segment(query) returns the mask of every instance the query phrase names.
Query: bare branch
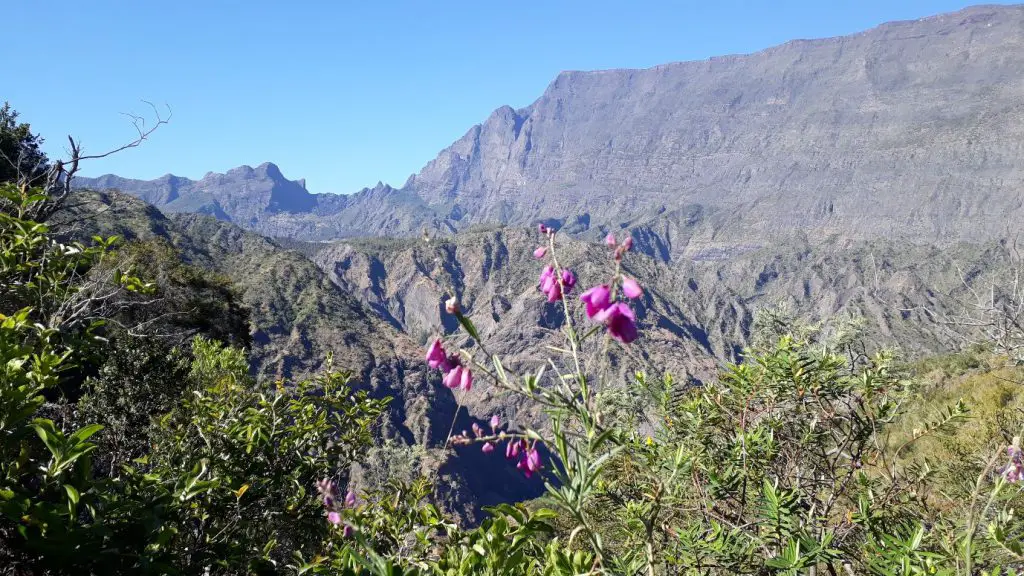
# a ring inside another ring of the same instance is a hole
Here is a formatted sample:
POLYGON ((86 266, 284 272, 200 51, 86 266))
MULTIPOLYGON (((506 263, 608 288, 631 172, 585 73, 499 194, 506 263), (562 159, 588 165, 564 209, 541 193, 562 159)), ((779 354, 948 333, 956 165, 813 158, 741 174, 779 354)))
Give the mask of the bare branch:
MULTIPOLYGON (((87 161, 105 158, 131 148, 137 147, 147 140, 156 130, 169 122, 173 114, 169 106, 165 105, 167 110, 166 117, 152 102, 144 101, 153 111, 155 122, 148 126, 146 118, 132 114, 124 114, 130 118, 137 135, 132 141, 105 152, 90 155, 84 153, 81 144, 72 137, 68 136, 69 148, 67 149, 68 159, 56 161, 47 171, 42 186, 46 198, 32 204, 29 210, 21 217, 38 222, 45 222, 54 214, 63 208, 66 200, 73 190, 74 181, 83 161, 87 161)), ((35 183, 23 177, 19 184, 25 188, 31 187, 35 183)), ((0 209, 6 208, 0 205, 0 209)))

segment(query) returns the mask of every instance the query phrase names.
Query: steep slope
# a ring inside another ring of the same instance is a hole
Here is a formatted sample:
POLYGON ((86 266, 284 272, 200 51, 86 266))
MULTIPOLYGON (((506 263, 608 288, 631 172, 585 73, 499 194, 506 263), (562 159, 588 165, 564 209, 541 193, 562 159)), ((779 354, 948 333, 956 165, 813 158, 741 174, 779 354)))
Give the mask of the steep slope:
POLYGON ((1021 158, 1024 147, 1024 6, 982 6, 917 21, 892 23, 848 37, 792 42, 754 54, 664 65, 649 69, 562 73, 536 102, 524 109, 501 108, 427 165, 407 186, 434 207, 456 207, 465 220, 522 223, 537 219, 582 217, 592 223, 636 223, 660 211, 685 213, 662 235, 672 253, 689 255, 746 244, 763 245, 796 229, 820 235, 835 233, 852 238, 898 236, 917 241, 983 240, 1005 233, 1007 225, 1024 217, 1020 192, 1024 179, 1021 158))
MULTIPOLYGON (((489 350, 501 355, 503 363, 515 373, 535 372, 553 354, 546 346, 564 347, 562 304, 551 304, 535 289, 541 264, 531 257, 537 233, 515 228, 494 228, 462 233, 450 240, 357 240, 322 246, 313 257, 335 283, 356 296, 392 324, 423 342, 438 334, 457 335, 456 342, 463 340, 455 319, 444 312, 444 300, 451 294, 457 295, 466 314, 471 317, 489 350)), ((674 288, 670 282, 647 284, 645 295, 636 304, 644 336, 626 351, 612 345, 611 382, 620 382, 638 369, 658 375, 670 370, 682 383, 691 378, 705 380, 715 374, 719 361, 728 352, 713 349, 723 341, 716 333, 713 344, 706 333, 703 314, 686 301, 681 309, 672 293, 663 293, 662 287, 674 288)), ((572 307, 577 308, 575 296, 591 285, 604 281, 612 273, 611 251, 603 246, 571 241, 559 247, 559 260, 576 271, 580 284, 571 297, 572 307)), ((467 400, 474 413, 499 412, 541 426, 544 420, 539 412, 522 412, 536 407, 522 405, 482 381, 467 400)), ((675 273, 649 259, 628 257, 625 270, 646 280, 660 273, 675 279, 675 273)), ((593 359, 607 346, 600 336, 587 342, 582 351, 593 359)), ((730 302, 723 302, 716 315, 730 314, 730 302)), ((587 324, 577 309, 576 319, 587 324)))
MULTIPOLYGON (((82 193, 74 200, 75 213, 70 216, 75 236, 87 238, 95 234, 117 234, 129 240, 160 240, 172 243, 185 261, 228 277, 240 291, 243 303, 249 308, 253 343, 250 355, 253 371, 265 381, 297 377, 319 370, 330 353, 335 367, 353 372, 357 385, 379 397, 392 396, 390 419, 385 423, 384 436, 401 445, 421 446, 429 457, 404 465, 422 466, 424 472, 440 470, 439 497, 458 513, 471 520, 483 505, 536 496, 542 487, 538 481, 526 482, 511 466, 489 471, 480 468, 477 454, 448 454, 440 449, 446 439, 458 406, 452 392, 440 384, 440 377, 425 366, 422 346, 389 325, 327 277, 315 264, 298 252, 283 249, 273 241, 204 215, 185 214, 166 217, 154 208, 126 195, 106 193, 82 193)), ((474 421, 484 422, 490 413, 467 415, 463 409, 457 422, 461 429, 474 421)))
MULTIPOLYGON (((735 360, 750 341, 755 317, 763 309, 783 309, 808 322, 834 321, 845 316, 861 318, 872 345, 899 346, 909 356, 939 352, 959 344, 939 318, 956 313, 971 295, 965 285, 986 287, 996 274, 1011 266, 1008 249, 998 242, 978 245, 963 243, 943 249, 905 244, 889 240, 841 241, 834 238, 811 242, 799 239, 723 259, 668 264, 641 254, 628 254, 622 268, 645 287, 645 295, 636 303, 643 336, 632 347, 632 354, 618 361, 621 375, 637 369, 669 370, 681 377, 707 378, 724 361, 735 360)), ((457 332, 457 326, 442 310, 446 295, 456 293, 490 347, 506 355, 513 365, 534 365, 544 359, 531 356, 547 345, 558 344, 559 310, 545 303, 536 286, 540 264, 531 256, 537 234, 520 228, 494 227, 463 232, 451 240, 349 240, 311 247, 313 260, 337 283, 369 306, 392 325, 424 341, 433 334, 457 332)), ((609 251, 602 245, 562 238, 558 260, 575 270, 583 288, 603 281, 610 270, 609 251)))
POLYGON ((572 231, 630 226, 647 240, 641 247, 660 258, 713 258, 767 245, 798 230, 816 237, 834 234, 853 239, 896 237, 915 242, 983 241, 1000 236, 1024 215, 1020 191, 1024 185, 1024 6, 980 6, 919 20, 889 23, 849 37, 794 41, 756 53, 663 65, 648 69, 561 73, 534 104, 518 110, 503 106, 436 157, 398 191, 382 185, 350 196, 311 195, 300 185, 286 182, 272 166, 239 169, 193 182, 171 176, 147 183, 106 177, 81 183, 96 188, 117 187, 171 211, 201 211, 266 234, 316 240, 354 236, 415 235, 424 227, 443 233, 481 223, 525 224, 544 219, 572 231))

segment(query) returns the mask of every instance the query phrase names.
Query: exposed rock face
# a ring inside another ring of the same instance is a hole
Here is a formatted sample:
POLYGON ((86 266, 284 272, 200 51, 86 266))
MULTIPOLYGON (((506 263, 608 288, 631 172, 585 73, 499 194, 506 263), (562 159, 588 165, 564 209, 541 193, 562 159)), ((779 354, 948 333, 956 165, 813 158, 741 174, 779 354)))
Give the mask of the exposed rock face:
POLYGON ((653 230, 673 253, 691 255, 708 250, 729 250, 741 244, 761 244, 797 229, 821 235, 835 233, 852 238, 898 236, 917 241, 981 240, 1004 233, 1008 224, 1024 216, 1020 192, 1024 181, 1024 6, 1002 7, 985 6, 916 21, 890 23, 854 36, 789 43, 754 54, 664 65, 650 69, 561 73, 537 101, 521 111, 503 107, 428 164, 407 186, 431 205, 456 205, 466 221, 526 222, 532 219, 589 217, 590 223, 642 222, 644 214, 666 210, 666 219, 653 220, 668 230, 653 230))
POLYGON ((202 211, 266 234, 308 239, 417 234, 423 226, 444 232, 483 222, 522 224, 550 218, 572 231, 629 225, 637 229, 647 253, 664 258, 717 258, 764 246, 799 229, 817 238, 831 234, 857 239, 896 237, 916 242, 981 241, 999 236, 1024 216, 1024 163, 1024 6, 981 6, 915 21, 890 23, 853 36, 788 43, 753 54, 663 65, 651 69, 561 73, 535 103, 519 111, 504 106, 441 153, 397 191, 383 185, 348 196, 312 195, 267 165, 208 176, 197 183, 169 176, 154 182, 123 181, 112 177, 81 181, 91 187, 118 187, 171 211, 202 211))

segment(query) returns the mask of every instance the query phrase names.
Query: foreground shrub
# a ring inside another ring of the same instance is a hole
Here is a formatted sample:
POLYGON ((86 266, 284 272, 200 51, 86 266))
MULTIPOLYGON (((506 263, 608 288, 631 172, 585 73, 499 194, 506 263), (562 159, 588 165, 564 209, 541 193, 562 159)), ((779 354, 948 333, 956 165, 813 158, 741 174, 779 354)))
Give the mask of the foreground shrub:
MULTIPOLYGON (((364 455, 388 399, 373 399, 350 388, 348 375, 329 370, 309 380, 263 387, 250 377, 246 353, 203 338, 193 340, 190 351, 162 348, 156 340, 138 340, 110 331, 105 321, 113 303, 142 298, 154 288, 128 271, 106 267, 117 240, 98 238, 90 245, 57 243, 44 225, 25 219, 16 211, 0 213, 0 401, 0 568, 4 573, 133 574, 229 574, 277 571, 302 550, 319 547, 329 531, 322 508, 308 497, 314 481, 328 476, 345 482, 350 463, 364 455), (84 395, 59 412, 46 406, 62 399, 63 381, 84 382, 84 395), (95 357, 97 349, 109 355, 94 375, 86 379, 79 359, 95 357), (56 421, 42 416, 55 412, 67 417, 56 421)), ((37 192, 7 185, 0 188, 9 206, 28 206, 40 200, 37 192)))

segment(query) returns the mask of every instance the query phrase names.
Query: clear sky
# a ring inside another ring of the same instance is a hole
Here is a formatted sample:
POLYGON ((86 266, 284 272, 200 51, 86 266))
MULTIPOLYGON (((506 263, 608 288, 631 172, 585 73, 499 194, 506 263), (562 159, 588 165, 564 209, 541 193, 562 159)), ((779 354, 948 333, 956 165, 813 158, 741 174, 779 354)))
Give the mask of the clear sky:
POLYGON ((46 138, 49 155, 59 156, 70 133, 94 153, 132 138, 133 130, 120 112, 148 112, 142 99, 172 106, 174 118, 142 147, 87 166, 83 175, 110 173, 147 180, 168 173, 195 178, 243 164, 277 163, 288 178, 306 177, 309 191, 350 193, 381 180, 396 186, 500 105, 525 106, 537 98, 559 71, 635 67, 754 51, 792 39, 824 37, 856 32, 886 21, 912 19, 962 8, 973 3, 954 0, 710 0, 652 2, 639 0, 408 1, 192 0, 8 0, 4 9, 5 56, 0 86, 0 100, 6 99, 46 138))

